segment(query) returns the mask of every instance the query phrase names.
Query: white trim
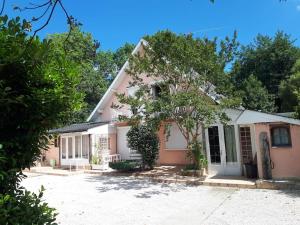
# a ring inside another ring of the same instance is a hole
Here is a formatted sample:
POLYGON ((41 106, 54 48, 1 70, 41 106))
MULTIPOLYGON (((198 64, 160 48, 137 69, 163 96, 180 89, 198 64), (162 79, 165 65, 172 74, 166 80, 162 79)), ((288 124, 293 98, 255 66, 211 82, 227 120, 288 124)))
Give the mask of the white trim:
MULTIPOLYGON (((129 64, 128 60, 127 60, 122 67, 108 89, 103 96, 88 118, 87 121, 89 122, 100 107, 106 99, 107 98, 110 96, 108 95, 112 93, 110 92, 115 92, 116 85, 123 76, 124 73, 127 68, 128 68, 129 64)), ((142 44, 147 45, 147 43, 145 40, 141 39, 138 43, 134 49, 131 54, 133 55, 137 53, 142 45, 142 44)))

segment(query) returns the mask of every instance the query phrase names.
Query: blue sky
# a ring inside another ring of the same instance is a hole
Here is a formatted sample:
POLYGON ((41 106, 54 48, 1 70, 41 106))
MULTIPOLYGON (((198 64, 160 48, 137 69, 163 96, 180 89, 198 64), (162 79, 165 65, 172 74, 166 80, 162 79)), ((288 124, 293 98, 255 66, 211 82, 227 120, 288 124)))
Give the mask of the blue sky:
MULTIPOLYGON (((79 20, 83 25, 83 30, 92 33, 94 38, 100 41, 102 50, 115 49, 121 46, 126 42, 137 43, 139 39, 145 35, 154 33, 160 30, 169 29, 178 33, 187 33, 194 32, 196 36, 202 36, 223 38, 228 35, 232 35, 234 30, 237 30, 239 43, 246 44, 252 41, 257 33, 272 35, 278 30, 282 30, 291 35, 295 39, 297 39, 296 44, 300 46, 300 0, 287 0, 285 3, 278 0, 215 0, 214 4, 210 3, 209 0, 63 0, 65 6, 70 14, 79 20)), ((66 24, 66 20, 60 9, 58 9, 52 21, 44 30, 39 33, 39 36, 44 37, 50 33, 63 32, 67 30, 66 24)), ((11 16, 17 15, 11 9, 12 4, 24 5, 25 0, 7 0, 6 12, 11 16)), ((26 17, 30 16, 30 12, 18 13, 22 17, 26 17)))

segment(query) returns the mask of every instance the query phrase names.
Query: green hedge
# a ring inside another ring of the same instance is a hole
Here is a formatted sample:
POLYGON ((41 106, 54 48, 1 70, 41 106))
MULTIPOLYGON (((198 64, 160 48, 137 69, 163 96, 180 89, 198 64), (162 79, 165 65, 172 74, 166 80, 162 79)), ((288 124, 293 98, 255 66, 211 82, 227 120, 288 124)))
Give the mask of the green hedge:
POLYGON ((130 171, 134 171, 140 169, 141 165, 141 163, 137 161, 129 160, 125 160, 127 161, 114 162, 110 162, 109 165, 110 168, 120 171, 126 171, 124 172, 130 171))

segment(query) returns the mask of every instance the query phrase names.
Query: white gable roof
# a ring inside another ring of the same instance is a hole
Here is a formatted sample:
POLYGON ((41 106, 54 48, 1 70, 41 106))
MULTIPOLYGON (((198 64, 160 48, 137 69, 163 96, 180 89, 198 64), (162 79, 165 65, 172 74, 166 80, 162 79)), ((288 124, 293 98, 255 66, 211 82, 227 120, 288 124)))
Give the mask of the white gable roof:
MULTIPOLYGON (((97 111, 103 107, 104 107, 107 102, 113 94, 114 92, 122 82, 125 77, 125 72, 129 65, 128 61, 127 60, 113 81, 110 86, 101 99, 95 108, 90 115, 87 120, 88 122, 91 121, 96 114, 97 111)), ((139 52, 142 46, 142 45, 146 45, 147 43, 145 40, 141 39, 136 46, 132 52, 132 56, 133 55, 139 52)))

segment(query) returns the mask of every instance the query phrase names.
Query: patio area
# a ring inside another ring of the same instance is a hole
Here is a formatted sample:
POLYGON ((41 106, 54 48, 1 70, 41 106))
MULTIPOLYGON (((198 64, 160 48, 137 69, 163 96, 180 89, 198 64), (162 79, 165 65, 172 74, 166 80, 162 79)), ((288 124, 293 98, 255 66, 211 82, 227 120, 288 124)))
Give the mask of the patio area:
POLYGON ((300 181, 296 180, 260 180, 248 179, 244 177, 238 176, 206 176, 200 177, 186 176, 182 176, 180 171, 182 167, 170 166, 156 166, 153 170, 137 172, 119 172, 112 169, 100 170, 92 170, 60 169, 54 169, 51 167, 33 167, 30 171, 26 170, 25 174, 32 176, 32 174, 48 175, 65 176, 70 176, 82 174, 87 174, 101 176, 108 176, 112 177, 117 176, 122 176, 140 179, 147 179, 158 183, 194 185, 214 186, 221 187, 244 188, 252 189, 256 188, 265 189, 291 189, 300 190, 300 181))
POLYGON ((22 181, 23 186, 32 191, 37 191, 42 184, 46 188, 44 198, 51 206, 56 208, 58 213, 58 224, 87 225, 96 225, 100 224, 113 225, 139 225, 143 224, 152 225, 177 225, 186 224, 195 225, 203 224, 210 225, 229 224, 234 225, 245 224, 258 225, 262 224, 269 225, 278 225, 285 224, 296 225, 300 224, 300 192, 289 190, 268 190, 213 187, 153 182, 147 178, 138 178, 126 176, 103 176, 87 174, 79 174, 75 176, 55 176, 37 174, 22 181))

